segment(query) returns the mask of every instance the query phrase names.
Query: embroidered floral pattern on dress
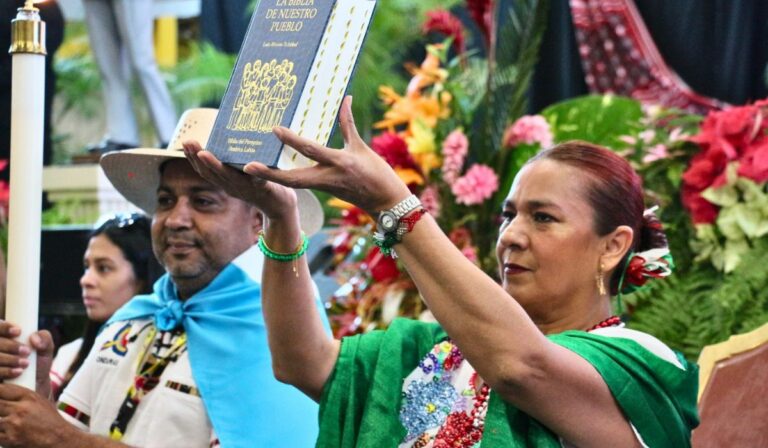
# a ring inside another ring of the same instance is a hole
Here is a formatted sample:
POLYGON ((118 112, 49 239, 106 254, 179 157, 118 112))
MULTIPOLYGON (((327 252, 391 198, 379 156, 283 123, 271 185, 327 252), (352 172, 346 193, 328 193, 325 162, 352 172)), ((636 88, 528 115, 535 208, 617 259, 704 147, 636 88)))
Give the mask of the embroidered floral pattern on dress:
POLYGON ((400 446, 404 448, 474 447, 481 439, 489 390, 487 386, 482 386, 477 394, 476 381, 477 375, 456 346, 451 341, 443 341, 435 346, 423 359, 418 366, 405 380, 403 386, 403 401, 399 417, 407 432, 405 439, 400 446))
MULTIPOLYGON (((418 367, 407 376, 403 382, 402 395, 403 399, 399 416, 400 421, 407 432, 405 439, 400 443, 399 448, 478 448, 482 438, 490 391, 489 385, 480 383, 481 379, 457 347, 449 340, 436 344, 419 363, 418 367)), ((585 330, 589 332, 600 328, 625 326, 618 316, 612 316, 585 330)))

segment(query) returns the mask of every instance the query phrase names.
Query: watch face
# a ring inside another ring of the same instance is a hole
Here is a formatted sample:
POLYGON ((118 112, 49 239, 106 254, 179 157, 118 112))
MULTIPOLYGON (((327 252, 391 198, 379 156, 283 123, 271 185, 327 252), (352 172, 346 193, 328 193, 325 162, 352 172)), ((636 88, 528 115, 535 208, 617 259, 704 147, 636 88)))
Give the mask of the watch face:
POLYGON ((395 230, 397 226, 397 221, 394 215, 390 212, 386 211, 387 212, 382 212, 379 218, 379 225, 382 231, 386 233, 391 232, 395 230))

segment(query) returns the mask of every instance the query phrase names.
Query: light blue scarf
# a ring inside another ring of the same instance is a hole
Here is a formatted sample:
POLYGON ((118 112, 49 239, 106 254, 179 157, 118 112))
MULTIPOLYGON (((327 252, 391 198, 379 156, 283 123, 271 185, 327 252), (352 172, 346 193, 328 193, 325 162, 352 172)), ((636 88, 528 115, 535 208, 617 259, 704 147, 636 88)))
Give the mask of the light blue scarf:
MULTIPOLYGON (((208 286, 185 301, 179 301, 176 288, 167 273, 154 284, 154 293, 135 297, 113 315, 109 323, 153 316, 158 330, 170 330, 182 324, 188 336, 188 350, 192 371, 214 429, 223 447, 286 446, 297 447, 314 446, 317 435, 317 405, 295 388, 278 382, 273 375, 265 325, 262 313, 260 285, 236 264, 237 260, 225 268, 208 286)), ((318 299, 317 304, 325 320, 325 313, 318 299)))

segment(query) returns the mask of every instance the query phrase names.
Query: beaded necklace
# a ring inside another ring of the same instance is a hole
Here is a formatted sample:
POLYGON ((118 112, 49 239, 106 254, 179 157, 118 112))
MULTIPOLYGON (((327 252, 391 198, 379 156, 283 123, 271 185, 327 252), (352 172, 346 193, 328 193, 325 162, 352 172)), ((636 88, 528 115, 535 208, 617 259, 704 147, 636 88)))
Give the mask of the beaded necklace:
MULTIPOLYGON (((485 417, 487 412, 490 390, 489 386, 484 383, 478 388, 479 377, 475 371, 470 379, 470 384, 475 391, 473 407, 469 414, 464 413, 450 414, 435 438, 433 448, 463 447, 473 447, 482 439, 485 417)), ((588 332, 601 328, 621 325, 621 319, 614 315, 598 323, 586 330, 588 332)), ((451 349, 450 356, 455 361, 462 362, 463 356, 455 344, 451 349)), ((412 448, 421 448, 428 443, 428 439, 419 439, 412 448)), ((430 366, 426 366, 420 363, 420 367, 426 372, 430 366)), ((434 366, 440 365, 434 359, 434 366)))
POLYGON ((129 423, 133 417, 142 398, 152 391, 157 384, 164 370, 171 360, 175 360, 180 353, 186 348, 187 337, 185 332, 161 332, 160 337, 156 338, 158 333, 157 328, 153 326, 148 333, 139 355, 136 374, 116 417, 110 427, 110 439, 118 441, 122 440, 129 423), (179 336, 169 346, 165 341, 166 337, 172 340, 175 335, 179 336), (161 356, 161 351, 167 347, 168 349, 165 354, 161 356), (155 351, 150 350, 154 344, 155 351))

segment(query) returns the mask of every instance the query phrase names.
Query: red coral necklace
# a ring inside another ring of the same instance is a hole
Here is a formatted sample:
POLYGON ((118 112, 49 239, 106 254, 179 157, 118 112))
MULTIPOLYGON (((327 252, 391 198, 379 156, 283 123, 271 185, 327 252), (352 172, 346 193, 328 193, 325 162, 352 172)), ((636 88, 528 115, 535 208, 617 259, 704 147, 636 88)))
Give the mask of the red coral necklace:
MULTIPOLYGON (((488 385, 483 383, 478 390, 477 384, 479 377, 475 371, 470 380, 470 385, 475 391, 473 408, 470 413, 450 414, 443 427, 438 433, 434 441, 434 448, 472 447, 481 440, 487 411, 490 389, 488 385)), ((621 320, 618 316, 614 315, 585 330, 589 332, 601 328, 617 326, 621 324, 621 320)), ((418 448, 418 441, 413 448, 418 448)))

